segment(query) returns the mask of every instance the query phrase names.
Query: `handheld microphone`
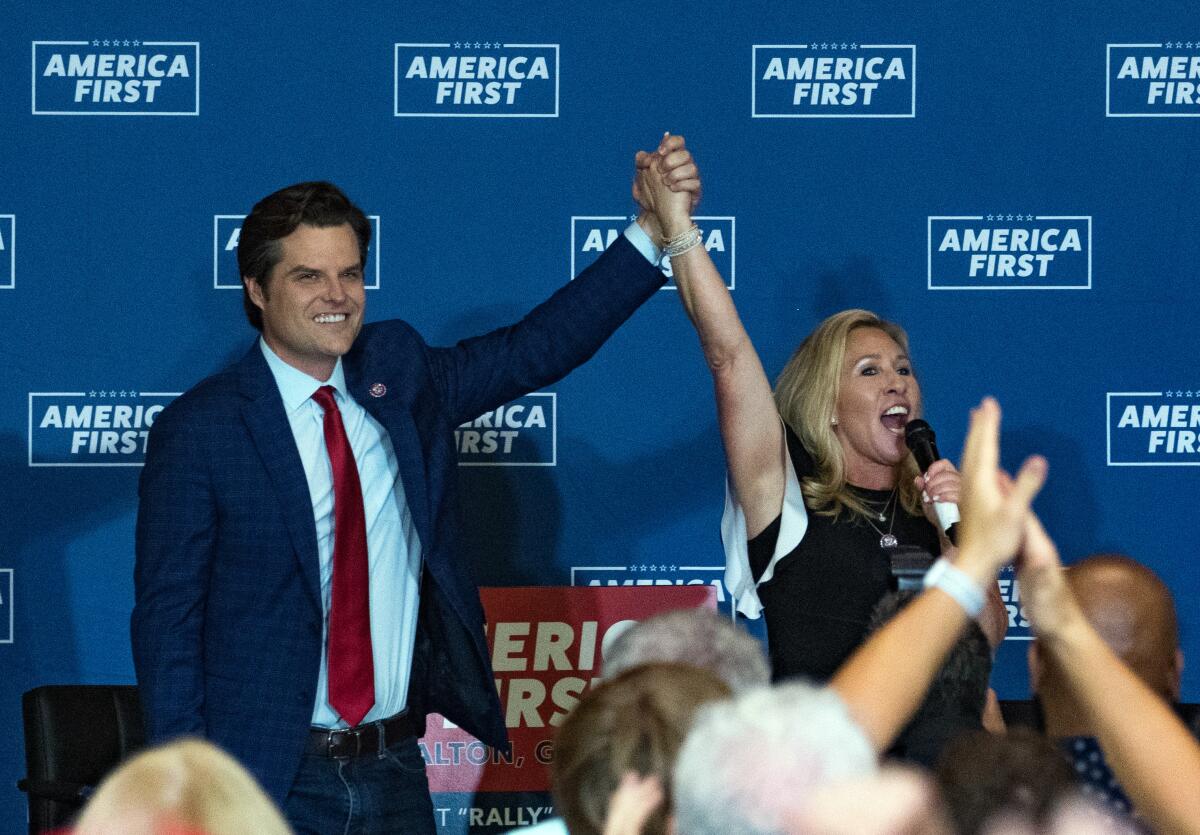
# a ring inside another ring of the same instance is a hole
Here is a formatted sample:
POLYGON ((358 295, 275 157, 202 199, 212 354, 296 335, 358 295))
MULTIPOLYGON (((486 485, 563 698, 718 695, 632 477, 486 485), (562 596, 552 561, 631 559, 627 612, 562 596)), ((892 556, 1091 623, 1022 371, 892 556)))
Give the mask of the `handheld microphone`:
MULTIPOLYGON (((936 445, 936 436, 930 424, 921 419, 915 419, 905 424, 905 438, 906 444, 912 453, 922 474, 925 474, 935 461, 941 458, 936 445)), ((947 537, 953 544, 957 544, 957 533, 956 524, 960 518, 957 505, 951 502, 936 501, 934 505, 936 514, 940 524, 947 537)))

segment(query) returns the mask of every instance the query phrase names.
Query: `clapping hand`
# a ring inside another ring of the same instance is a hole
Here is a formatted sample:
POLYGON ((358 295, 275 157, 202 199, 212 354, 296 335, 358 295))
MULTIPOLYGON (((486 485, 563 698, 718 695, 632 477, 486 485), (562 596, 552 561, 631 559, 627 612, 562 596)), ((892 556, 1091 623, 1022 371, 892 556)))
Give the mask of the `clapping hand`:
POLYGON ((982 585, 993 581, 998 570, 1016 556, 1025 538, 1031 502, 1043 485, 1047 470, 1045 458, 1033 455, 1023 463, 1015 480, 999 468, 999 441, 1000 407, 993 398, 985 398, 971 414, 971 421, 963 456, 963 494, 958 567, 974 577, 982 585))

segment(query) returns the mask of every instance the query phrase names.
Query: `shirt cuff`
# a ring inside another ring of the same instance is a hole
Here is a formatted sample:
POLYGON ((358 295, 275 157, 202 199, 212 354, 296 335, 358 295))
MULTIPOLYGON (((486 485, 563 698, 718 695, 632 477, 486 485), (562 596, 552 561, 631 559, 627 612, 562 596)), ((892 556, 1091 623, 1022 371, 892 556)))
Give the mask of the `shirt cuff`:
POLYGON ((656 246, 651 238, 635 220, 624 230, 624 235, 631 244, 653 265, 658 266, 662 259, 662 251, 656 246))

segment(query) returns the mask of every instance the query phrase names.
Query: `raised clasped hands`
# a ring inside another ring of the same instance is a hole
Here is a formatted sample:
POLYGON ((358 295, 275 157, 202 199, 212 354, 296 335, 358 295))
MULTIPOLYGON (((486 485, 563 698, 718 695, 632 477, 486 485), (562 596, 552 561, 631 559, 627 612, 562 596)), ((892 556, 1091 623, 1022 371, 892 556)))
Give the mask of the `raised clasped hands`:
POLYGON ((633 187, 633 196, 642 209, 638 221, 658 244, 690 227, 691 213, 701 198, 702 188, 698 169, 681 136, 667 133, 653 152, 638 151, 635 158, 636 171, 633 187))

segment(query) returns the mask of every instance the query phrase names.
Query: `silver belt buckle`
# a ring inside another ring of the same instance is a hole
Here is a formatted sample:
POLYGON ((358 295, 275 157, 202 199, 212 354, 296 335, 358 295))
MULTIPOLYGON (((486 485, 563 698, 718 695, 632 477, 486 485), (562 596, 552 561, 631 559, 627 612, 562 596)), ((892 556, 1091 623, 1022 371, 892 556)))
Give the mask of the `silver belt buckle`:
POLYGON ((326 732, 326 756, 332 758, 338 759, 342 758, 335 755, 335 734, 338 734, 337 730, 333 728, 329 728, 326 732))

